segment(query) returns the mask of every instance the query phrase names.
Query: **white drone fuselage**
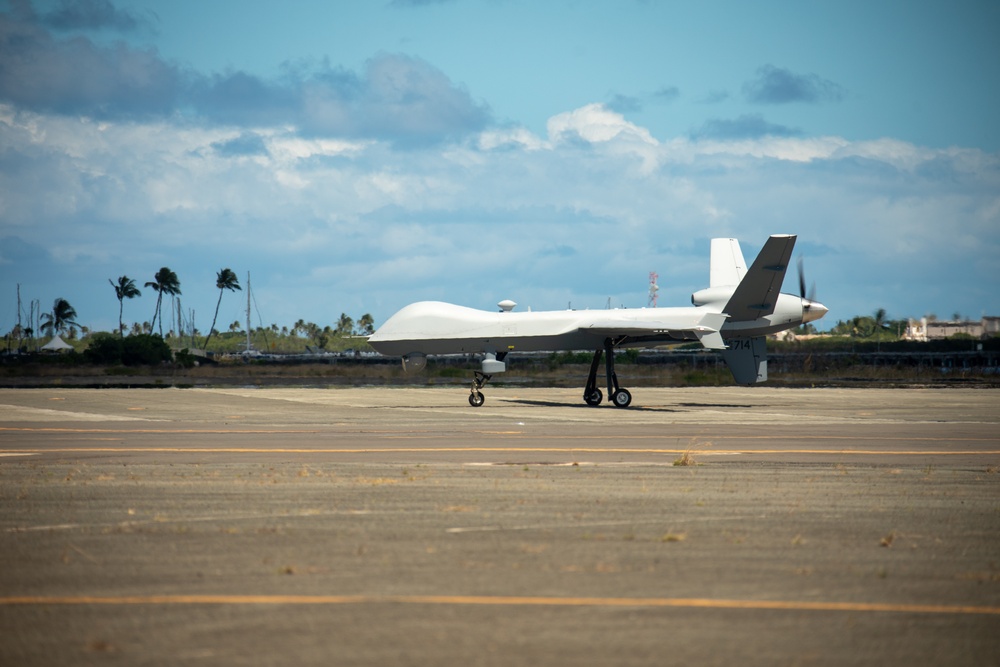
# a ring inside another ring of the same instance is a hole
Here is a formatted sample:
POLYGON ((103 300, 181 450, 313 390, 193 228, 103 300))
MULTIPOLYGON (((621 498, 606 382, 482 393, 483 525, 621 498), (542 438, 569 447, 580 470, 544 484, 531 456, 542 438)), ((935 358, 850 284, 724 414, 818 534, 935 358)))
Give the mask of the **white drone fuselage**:
POLYGON ((651 346, 698 340, 705 348, 722 350, 738 384, 752 384, 766 379, 766 353, 762 337, 821 318, 828 310, 821 304, 805 297, 779 292, 795 240, 793 235, 772 236, 748 271, 736 239, 712 239, 710 287, 692 294, 692 306, 678 307, 603 310, 514 311, 515 303, 502 300, 499 311, 487 311, 436 301, 424 301, 408 305, 389 318, 367 341, 378 353, 402 357, 406 370, 419 370, 425 365, 427 355, 473 353, 484 354, 482 371, 485 375, 506 370, 502 359, 508 352, 523 351, 604 350, 619 347, 651 346))
POLYGON ((437 301, 425 301, 409 305, 393 315, 368 341, 378 352, 389 355, 403 355, 411 353, 437 354, 516 351, 589 350, 602 346, 603 338, 615 333, 624 334, 630 332, 648 335, 673 331, 695 331, 701 326, 708 332, 717 330, 704 322, 717 323, 719 312, 706 308, 692 307, 656 309, 585 311, 568 310, 560 311, 490 312, 437 301))

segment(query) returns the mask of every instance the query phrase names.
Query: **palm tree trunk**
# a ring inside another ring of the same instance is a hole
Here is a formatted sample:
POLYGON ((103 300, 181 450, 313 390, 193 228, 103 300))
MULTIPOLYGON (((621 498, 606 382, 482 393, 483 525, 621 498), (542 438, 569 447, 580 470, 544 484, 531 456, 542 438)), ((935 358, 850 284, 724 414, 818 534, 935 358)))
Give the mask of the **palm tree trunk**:
POLYGON ((222 295, 224 290, 220 289, 220 292, 212 323, 208 337, 205 343, 205 350, 207 351, 209 342, 214 332, 219 308, 220 308, 222 295))
MULTIPOLYGON (((154 313, 154 317, 150 327, 151 331, 155 327, 160 311, 161 306, 162 292, 158 292, 156 307, 154 313)), ((160 325, 160 334, 162 339, 162 319, 160 325)))

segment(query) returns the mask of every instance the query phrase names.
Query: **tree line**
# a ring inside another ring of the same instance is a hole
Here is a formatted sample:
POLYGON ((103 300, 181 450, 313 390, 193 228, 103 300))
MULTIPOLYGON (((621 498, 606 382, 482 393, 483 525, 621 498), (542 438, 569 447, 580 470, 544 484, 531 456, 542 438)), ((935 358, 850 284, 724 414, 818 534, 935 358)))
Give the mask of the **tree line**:
MULTIPOLYGON (((152 319, 143 323, 135 322, 129 329, 124 322, 125 302, 143 294, 134 279, 126 275, 119 276, 117 280, 108 279, 119 305, 118 325, 116 335, 120 338, 157 333, 162 340, 176 339, 179 344, 188 342, 190 347, 208 350, 214 337, 218 351, 230 351, 233 334, 240 332, 242 327, 239 321, 228 324, 227 332, 220 332, 216 327, 222 300, 226 292, 243 291, 237 276, 229 267, 217 271, 215 287, 219 290, 212 323, 206 336, 192 326, 188 332, 182 332, 179 321, 178 332, 171 330, 164 337, 162 312, 164 296, 173 298, 181 295, 181 283, 176 273, 168 267, 162 267, 143 287, 154 291, 157 296, 152 319)), ((321 348, 326 348, 337 339, 343 340, 356 335, 369 335, 374 332, 374 320, 370 314, 364 314, 357 321, 342 312, 336 325, 323 327, 301 319, 290 328, 273 324, 268 328, 259 327, 253 332, 258 340, 262 336, 265 349, 277 349, 280 339, 303 338, 321 348), (269 344, 268 335, 276 341, 269 344)), ((90 331, 77 321, 77 312, 67 300, 61 297, 53 301, 52 311, 39 315, 39 329, 43 336, 65 335, 69 340, 75 340, 77 329, 86 334, 90 331)), ((32 325, 25 327, 18 323, 7 336, 9 346, 16 339, 17 349, 21 349, 24 339, 34 340, 36 333, 32 325)), ((279 351, 300 351, 293 341, 285 340, 279 351)))
MULTIPOLYGON (((222 333, 216 327, 222 300, 226 292, 243 291, 237 276, 229 267, 217 271, 215 287, 219 290, 212 323, 206 336, 192 326, 188 333, 169 331, 164 338, 162 309, 164 296, 181 296, 181 283, 176 273, 167 267, 162 267, 143 287, 154 291, 157 297, 152 320, 143 323, 135 322, 129 330, 124 323, 124 302, 142 295, 133 278, 122 274, 117 281, 109 280, 119 304, 118 336, 123 339, 127 332, 133 336, 157 333, 161 339, 170 340, 175 346, 209 350, 213 339, 217 340, 215 352, 237 352, 245 341, 244 334, 249 334, 254 349, 281 352, 302 352, 312 346, 323 350, 362 349, 367 347, 366 342, 351 340, 351 336, 366 336, 374 332, 374 321, 370 314, 364 314, 356 321, 343 312, 335 325, 323 327, 300 319, 290 328, 274 324, 243 333, 240 321, 231 322, 222 333)), ((885 308, 879 308, 870 316, 863 315, 837 322, 828 332, 829 336, 872 341, 889 341, 901 339, 908 326, 908 319, 889 319, 885 308)), ((88 334, 88 329, 78 323, 76 310, 64 298, 56 298, 50 312, 40 314, 39 327, 43 336, 67 335, 70 340, 75 338, 77 329, 88 334)), ((25 338, 33 341, 35 333, 31 326, 23 327, 19 324, 7 335, 8 351, 14 339, 19 350, 25 338)), ((794 330, 797 335, 819 333, 811 323, 794 330)))

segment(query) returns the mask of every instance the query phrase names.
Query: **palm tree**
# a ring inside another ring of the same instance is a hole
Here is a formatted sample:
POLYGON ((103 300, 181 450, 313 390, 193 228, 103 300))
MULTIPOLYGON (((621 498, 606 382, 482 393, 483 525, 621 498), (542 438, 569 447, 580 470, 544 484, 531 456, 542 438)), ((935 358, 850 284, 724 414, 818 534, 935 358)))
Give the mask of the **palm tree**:
POLYGON ((336 333, 341 336, 347 336, 352 334, 354 325, 353 319, 344 313, 342 313, 339 319, 336 329, 336 333))
POLYGON ((134 280, 127 277, 127 275, 121 275, 116 285, 110 278, 109 282, 115 290, 116 296, 120 303, 119 320, 119 326, 118 328, 120 336, 124 337, 123 312, 123 300, 127 298, 131 299, 142 294, 135 285, 134 280))
POLYGON ((873 313, 874 324, 876 332, 883 329, 887 328, 887 311, 883 308, 879 308, 873 313))
POLYGON ((241 290, 236 274, 230 268, 224 268, 217 273, 217 278, 216 287, 220 290, 216 308, 209 334, 205 342, 205 349, 207 350, 210 339, 215 332, 215 326, 224 289, 229 291, 241 290))
POLYGON ((374 322, 373 317, 367 313, 360 317, 357 323, 363 335, 371 335, 374 331, 374 322))
POLYGON ((873 315, 873 331, 872 335, 877 338, 877 350, 880 351, 881 337, 882 334, 890 328, 887 319, 887 311, 883 308, 878 308, 873 315))
POLYGON ((63 332, 68 328, 71 330, 79 326, 75 319, 77 314, 74 308, 64 298, 58 298, 54 301, 52 313, 44 313, 41 317, 43 332, 47 332, 47 335, 53 336, 63 332))
MULTIPOLYGON (((150 327, 151 330, 155 325, 160 313, 163 294, 176 295, 181 295, 180 283, 176 274, 167 267, 163 267, 154 275, 154 281, 145 283, 145 287, 151 288, 158 293, 154 317, 150 327)), ((160 318, 160 325, 159 330, 161 338, 162 336, 162 318, 160 318)))

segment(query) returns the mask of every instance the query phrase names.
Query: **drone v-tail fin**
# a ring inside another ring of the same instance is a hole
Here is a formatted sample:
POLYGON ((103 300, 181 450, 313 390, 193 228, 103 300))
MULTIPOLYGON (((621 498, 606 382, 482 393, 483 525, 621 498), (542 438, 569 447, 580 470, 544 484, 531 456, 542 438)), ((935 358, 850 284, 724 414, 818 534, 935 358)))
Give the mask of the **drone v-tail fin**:
POLYGON ((739 284, 723 310, 729 315, 731 322, 748 321, 769 315, 773 313, 796 239, 795 235, 773 235, 768 240, 739 284))
POLYGON ((766 381, 767 377, 767 360, 766 341, 762 335, 750 338, 738 338, 728 340, 728 347, 721 352, 737 384, 747 386, 766 381))
POLYGON ((735 286, 740 283, 747 272, 747 268, 738 239, 731 238, 713 238, 711 242, 710 255, 710 287, 726 287, 735 286))

